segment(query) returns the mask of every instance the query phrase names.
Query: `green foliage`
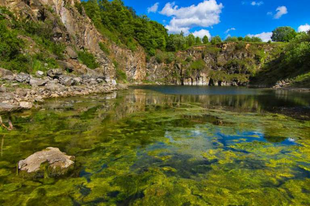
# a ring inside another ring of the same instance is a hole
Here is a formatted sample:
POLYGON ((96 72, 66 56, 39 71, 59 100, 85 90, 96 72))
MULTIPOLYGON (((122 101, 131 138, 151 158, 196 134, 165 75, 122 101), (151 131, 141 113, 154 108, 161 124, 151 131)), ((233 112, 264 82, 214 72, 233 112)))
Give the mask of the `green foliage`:
POLYGON ((200 37, 196 37, 195 42, 196 45, 198 45, 202 44, 202 41, 200 37))
POLYGON ((19 56, 21 55, 21 50, 24 46, 24 44, 23 40, 19 39, 17 36, 17 32, 12 30, 7 27, 6 23, 7 22, 2 20, 1 22, 0 20, 0 57, 1 61, 10 61, 15 59, 19 56))
POLYGON ((51 62, 50 55, 52 54, 59 59, 63 59, 63 52, 65 48, 64 44, 53 42, 52 39, 52 33, 53 23, 49 21, 41 22, 36 22, 29 20, 25 21, 16 19, 13 14, 9 12, 4 8, 0 8, 0 66, 10 70, 21 72, 21 71, 29 73, 34 72, 38 70, 45 70, 48 68, 43 65, 48 65, 49 68, 53 68, 58 66, 54 58, 51 62), (35 47, 40 51, 36 54, 23 54, 28 42, 27 38, 19 38, 18 36, 30 37, 35 43, 35 47), (10 17, 11 18, 4 18, 3 14, 10 17))
POLYGON ((198 60, 196 61, 195 61, 191 64, 189 68, 193 70, 203 70, 205 68, 206 64, 203 60, 198 60))
POLYGON ((195 36, 193 34, 189 34, 191 35, 188 35, 186 39, 187 41, 187 46, 191 47, 192 46, 195 44, 195 36))
POLYGON ((216 36, 211 39, 211 44, 214 45, 218 44, 222 42, 222 40, 220 36, 216 36))
POLYGON ((297 34, 295 30, 293 28, 289 27, 278 27, 271 33, 273 33, 271 38, 272 38, 273 41, 278 42, 288 42, 293 39, 294 39, 297 34))
POLYGON ((209 43, 209 39, 208 36, 204 36, 202 40, 203 44, 208 44, 209 43))
POLYGON ((79 51, 78 54, 78 59, 85 65, 89 68, 91 69, 95 69, 99 67, 100 66, 96 60, 96 59, 93 54, 90 53, 86 51, 79 51))
POLYGON ((175 59, 175 56, 173 52, 163 52, 159 51, 155 56, 156 61, 159 63, 164 63, 168 64, 172 63, 175 59))
POLYGON ((101 50, 108 55, 110 54, 109 48, 103 43, 101 41, 99 44, 101 50))
POLYGON ((118 61, 117 63, 114 59, 113 63, 116 69, 116 79, 122 82, 127 82, 127 77, 126 72, 125 72, 120 68, 119 67, 118 61))
POLYGON ((237 37, 233 37, 229 36, 230 37, 227 37, 225 41, 228 42, 235 42, 239 41, 237 37))
MULTIPOLYGON (((281 44, 277 43, 278 45, 276 50, 272 52, 276 59, 272 61, 265 65, 263 69, 253 80, 255 82, 265 82, 265 84, 273 86, 277 81, 287 79, 296 79, 297 77, 304 78, 304 74, 310 73, 310 34, 303 33, 299 33, 294 39, 291 39, 290 43, 286 44, 281 44), (275 55, 280 53, 281 55, 275 55)), ((305 81, 299 81, 299 86, 305 81)), ((305 83, 305 87, 309 85, 308 83, 305 83)))
POLYGON ((111 40, 116 42, 120 41, 121 43, 125 45, 132 50, 135 51, 138 45, 138 43, 145 48, 149 55, 154 55, 156 49, 165 50, 168 36, 167 32, 163 25, 149 19, 145 16, 138 16, 135 11, 131 8, 125 6, 121 0, 106 1, 108 0, 99 0, 97 1, 88 1, 82 3, 85 9, 86 13, 93 21, 100 32, 108 36, 111 40))
POLYGON ((262 42, 262 39, 258 37, 253 36, 251 40, 251 42, 262 42))

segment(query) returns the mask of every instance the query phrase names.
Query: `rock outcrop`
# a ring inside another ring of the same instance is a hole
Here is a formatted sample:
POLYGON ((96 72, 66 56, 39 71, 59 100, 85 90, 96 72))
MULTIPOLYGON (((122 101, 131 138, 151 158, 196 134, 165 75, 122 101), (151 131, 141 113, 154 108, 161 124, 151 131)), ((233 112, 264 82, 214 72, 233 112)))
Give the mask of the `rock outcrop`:
POLYGON ((101 76, 91 75, 76 76, 72 74, 67 74, 62 70, 58 69, 48 70, 47 75, 40 78, 31 75, 19 74, 12 74, 9 80, 3 80, 4 85, 14 85, 12 86, 0 86, 0 112, 9 112, 22 109, 30 109, 34 106, 36 102, 42 102, 48 98, 67 97, 71 96, 86 95, 96 93, 108 93, 120 89, 125 89, 123 85, 118 86, 114 81, 110 82, 101 76))
POLYGON ((40 151, 33 154, 24 160, 19 161, 18 165, 18 169, 21 171, 26 171, 24 172, 30 173, 45 172, 41 170, 43 169, 47 169, 51 172, 50 173, 49 175, 56 176, 64 174, 74 165, 74 159, 76 159, 72 156, 69 156, 59 150, 58 148, 49 147, 44 150, 40 151), (47 168, 42 168, 41 165, 45 163, 47 163, 47 168))
MULTIPOLYGON (((62 68, 72 70, 77 73, 85 75, 94 73, 103 76, 107 79, 115 80, 116 76, 116 69, 119 69, 127 74, 127 80, 132 81, 140 82, 146 78, 146 56, 143 47, 138 47, 136 53, 125 47, 119 46, 109 40, 98 31, 83 9, 78 11, 77 6, 81 4, 80 0, 30 0, 26 1, 22 0, 0 0, 0 6, 4 6, 6 7, 21 19, 26 19, 27 21, 42 22, 44 23, 49 21, 52 22, 53 41, 63 43, 67 46, 65 50, 65 60, 57 61, 62 68), (94 55, 100 66, 95 70, 91 70, 79 62, 77 52, 81 50, 86 50, 94 55), (100 48, 99 43, 103 43, 109 50, 111 54, 107 54, 100 48), (114 62, 117 62, 117 68, 114 62)), ((30 50, 35 50, 32 44, 36 44, 29 37, 20 37, 27 40, 31 46, 30 50)), ((0 72, 0 76, 5 75, 0 72)), ((26 52, 31 53, 31 51, 26 52)))
POLYGON ((162 84, 191 85, 220 86, 243 86, 248 84, 251 76, 261 69, 264 64, 273 58, 271 54, 276 45, 268 44, 249 44, 242 42, 236 43, 224 43, 216 45, 209 45, 193 47, 185 51, 179 51, 174 55, 174 59, 167 62, 163 57, 159 63, 158 61, 158 57, 154 57, 147 63, 147 80, 151 82, 156 82, 162 84))

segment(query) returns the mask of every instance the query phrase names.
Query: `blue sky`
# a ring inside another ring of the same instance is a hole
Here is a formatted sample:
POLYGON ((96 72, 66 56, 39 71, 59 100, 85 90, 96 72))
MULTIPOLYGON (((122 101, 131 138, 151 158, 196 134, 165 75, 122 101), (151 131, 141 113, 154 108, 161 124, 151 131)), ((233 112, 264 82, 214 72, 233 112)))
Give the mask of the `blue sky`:
POLYGON ((297 30, 304 31, 310 29, 310 0, 254 0, 200 0, 177 0, 173 1, 165 0, 153 0, 149 1, 141 0, 123 0, 125 5, 133 7, 139 14, 146 14, 151 19, 163 24, 169 29, 170 33, 177 33, 181 30, 188 34, 193 33, 197 36, 209 35, 213 36, 220 35, 224 40, 228 35, 235 36, 257 35, 267 41, 270 37, 271 31, 280 26, 290 26, 297 30))

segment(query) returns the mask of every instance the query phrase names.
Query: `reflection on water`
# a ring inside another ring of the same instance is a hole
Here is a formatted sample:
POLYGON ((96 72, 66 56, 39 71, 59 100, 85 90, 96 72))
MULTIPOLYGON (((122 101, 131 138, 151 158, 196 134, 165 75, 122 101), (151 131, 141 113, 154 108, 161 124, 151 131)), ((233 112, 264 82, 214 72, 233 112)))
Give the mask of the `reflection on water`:
POLYGON ((49 100, 38 109, 10 115, 16 129, 12 131, 1 131, 2 138, 0 164, 0 205, 35 205, 39 204, 54 205, 177 205, 310 205, 310 122, 298 120, 284 115, 271 113, 279 107, 294 108, 309 108, 309 94, 238 88, 180 87, 159 87, 134 87, 126 91, 105 95, 49 100), (58 147, 68 154, 76 156, 76 170, 66 177, 57 179, 26 179, 15 175, 17 161, 49 146, 58 147))

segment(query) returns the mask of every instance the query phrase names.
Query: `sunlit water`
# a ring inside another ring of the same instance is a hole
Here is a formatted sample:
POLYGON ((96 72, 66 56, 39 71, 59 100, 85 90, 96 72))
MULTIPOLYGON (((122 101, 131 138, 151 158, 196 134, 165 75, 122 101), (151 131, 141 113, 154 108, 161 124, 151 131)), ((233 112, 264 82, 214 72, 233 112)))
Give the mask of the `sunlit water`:
POLYGON ((3 116, 3 119, 11 118, 16 130, 8 132, 3 130, 0 137, 1 144, 0 167, 0 205, 152 205, 156 206, 167 205, 177 206, 194 205, 310 205, 310 122, 286 116, 275 111, 281 111, 281 107, 305 109, 307 113, 310 105, 310 94, 293 92, 236 88, 184 87, 165 86, 155 87, 132 87, 127 91, 122 91, 112 94, 49 100, 36 109, 3 116), (59 148, 68 154, 76 156, 76 165, 74 171, 64 177, 31 179, 17 175, 16 168, 17 162, 38 151, 50 146, 59 148))

